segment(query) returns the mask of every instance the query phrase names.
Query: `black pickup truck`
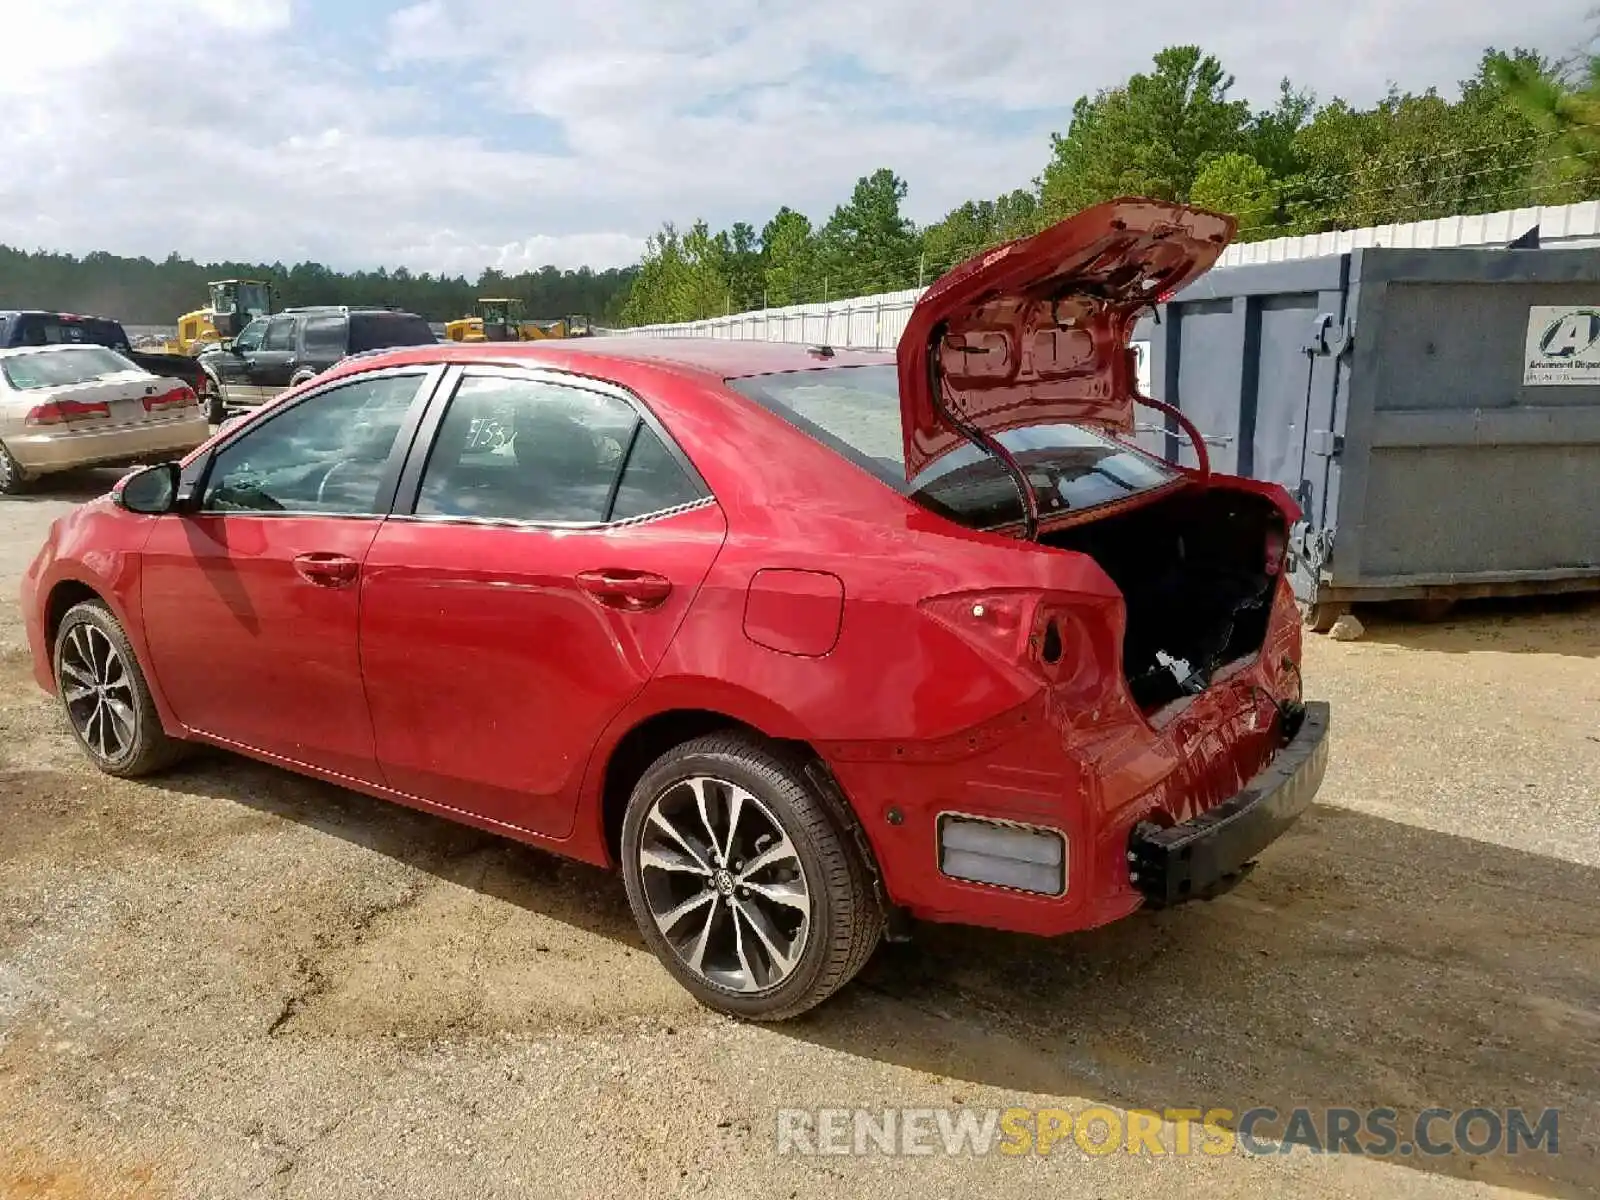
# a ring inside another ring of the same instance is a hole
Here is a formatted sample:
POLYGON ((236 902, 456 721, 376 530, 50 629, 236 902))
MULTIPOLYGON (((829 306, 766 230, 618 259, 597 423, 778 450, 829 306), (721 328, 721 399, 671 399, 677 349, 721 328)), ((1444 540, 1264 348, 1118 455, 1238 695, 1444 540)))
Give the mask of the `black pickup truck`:
POLYGON ((188 384, 199 395, 204 393, 208 380, 197 359, 184 355, 145 352, 134 349, 120 322, 106 318, 38 310, 0 310, 0 348, 78 343, 100 345, 116 351, 142 368, 159 376, 177 378, 188 384))

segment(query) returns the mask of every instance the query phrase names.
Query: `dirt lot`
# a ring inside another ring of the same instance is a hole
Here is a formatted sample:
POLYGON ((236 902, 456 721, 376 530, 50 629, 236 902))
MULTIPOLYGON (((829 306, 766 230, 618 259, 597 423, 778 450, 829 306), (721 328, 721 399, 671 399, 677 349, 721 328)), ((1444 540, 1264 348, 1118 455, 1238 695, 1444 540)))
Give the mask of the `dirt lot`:
POLYGON ((1600 1195, 1600 606, 1577 601, 1481 608, 1426 628, 1371 616, 1363 642, 1310 642, 1307 690, 1335 701, 1336 758, 1319 804, 1230 897, 1052 942, 936 927, 882 953, 840 1001, 786 1028, 746 1027, 699 1011, 641 948, 616 880, 448 823, 216 754, 154 783, 124 784, 91 774, 29 675, 14 598, 19 573, 76 484, 41 499, 0 503, 0 1197, 32 1198, 724 1195, 793 1197, 822 1191, 892 1196, 1355 1196, 1600 1195), (775 1110, 809 1106, 1083 1105, 1150 1106, 1559 1107, 1560 1155, 1379 1161, 1355 1156, 1091 1157, 1067 1147, 1047 1157, 803 1158, 775 1154, 775 1110))

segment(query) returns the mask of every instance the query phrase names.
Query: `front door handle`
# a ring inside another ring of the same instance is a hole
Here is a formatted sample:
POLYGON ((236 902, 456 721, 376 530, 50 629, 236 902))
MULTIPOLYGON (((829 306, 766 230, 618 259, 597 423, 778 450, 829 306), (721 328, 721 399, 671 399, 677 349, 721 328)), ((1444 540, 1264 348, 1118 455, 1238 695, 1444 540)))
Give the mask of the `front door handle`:
POLYGON ((641 611, 657 607, 667 598, 673 588, 670 580, 654 573, 616 569, 597 569, 580 572, 576 577, 578 584, 602 605, 627 611, 641 611))
POLYGON ((294 565, 298 573, 309 582, 320 587, 339 588, 348 586, 356 581, 359 573, 359 562, 344 555, 328 553, 307 553, 295 556, 294 565))

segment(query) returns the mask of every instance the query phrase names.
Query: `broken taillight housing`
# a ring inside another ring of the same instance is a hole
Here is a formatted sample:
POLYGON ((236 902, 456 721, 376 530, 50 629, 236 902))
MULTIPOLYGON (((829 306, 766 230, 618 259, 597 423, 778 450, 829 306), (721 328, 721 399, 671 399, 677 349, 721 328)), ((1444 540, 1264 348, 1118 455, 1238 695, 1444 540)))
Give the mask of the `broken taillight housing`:
POLYGON ((1000 665, 1020 670, 1043 682, 1054 685, 1072 683, 1109 668, 1106 651, 1115 647, 1114 623, 1101 600, 1072 593, 1022 589, 955 593, 928 598, 919 605, 925 614, 1000 665))

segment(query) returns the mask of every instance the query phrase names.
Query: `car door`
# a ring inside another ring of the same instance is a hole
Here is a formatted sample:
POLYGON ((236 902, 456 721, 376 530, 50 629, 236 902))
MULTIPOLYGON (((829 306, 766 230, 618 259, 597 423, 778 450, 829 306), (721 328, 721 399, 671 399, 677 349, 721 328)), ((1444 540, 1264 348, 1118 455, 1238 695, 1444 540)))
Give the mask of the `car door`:
POLYGON ((236 431, 199 466, 193 509, 158 517, 141 559, 141 608, 154 674, 169 704, 183 725, 209 737, 352 778, 379 781, 358 654, 358 618, 363 562, 393 498, 396 480, 431 384, 443 371, 418 368, 377 372, 338 381, 236 431))
POLYGON ((215 376, 225 403, 230 406, 253 407, 260 403, 260 392, 250 374, 253 357, 260 349, 268 324, 267 318, 259 318, 250 322, 229 345, 206 353, 203 365, 215 376))
POLYGON ((297 350, 298 320, 295 316, 281 315, 269 319, 260 349, 248 356, 247 371, 251 382, 257 390, 260 404, 269 402, 288 387, 298 363, 297 350))
POLYGON ((577 790, 590 749, 610 720, 640 691, 659 662, 723 541, 726 522, 692 467, 641 403, 620 389, 558 373, 484 367, 453 371, 408 463, 396 508, 368 552, 361 596, 361 653, 380 765, 390 787, 504 824, 559 838, 571 831, 577 790))

